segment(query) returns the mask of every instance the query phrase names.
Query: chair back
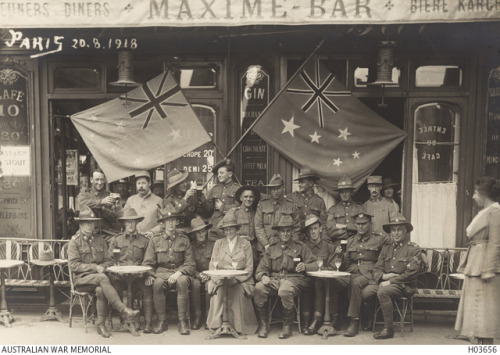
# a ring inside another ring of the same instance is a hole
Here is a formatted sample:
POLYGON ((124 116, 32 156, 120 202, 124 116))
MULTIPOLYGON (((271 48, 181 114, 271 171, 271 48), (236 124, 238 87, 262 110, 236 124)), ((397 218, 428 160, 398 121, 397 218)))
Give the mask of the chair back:
POLYGON ((42 241, 38 242, 36 242, 30 245, 28 255, 29 261, 39 259, 40 257, 40 252, 42 251, 49 252, 53 252, 53 249, 50 243, 42 241))
POLYGON ((0 242, 0 259, 5 260, 21 260, 21 250, 20 246, 16 241, 10 240, 3 240, 1 241, 0 242))
POLYGON ((73 294, 75 293, 75 289, 73 277, 73 273, 71 269, 70 263, 68 261, 68 271, 70 283, 70 290, 71 294, 73 294))

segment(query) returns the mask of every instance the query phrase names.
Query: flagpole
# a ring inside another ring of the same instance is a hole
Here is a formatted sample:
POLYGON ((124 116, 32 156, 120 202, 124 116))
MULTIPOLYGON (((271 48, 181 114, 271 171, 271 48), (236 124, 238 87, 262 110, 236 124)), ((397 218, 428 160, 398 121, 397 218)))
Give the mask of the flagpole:
POLYGON ((227 154, 226 159, 230 155, 257 123, 264 114, 273 103, 287 87, 288 85, 296 76, 303 68, 308 61, 312 58, 325 42, 324 37, 317 45, 312 52, 306 59, 291 78, 288 81, 286 85, 285 84, 278 93, 271 101, 261 113, 244 133, 227 154))

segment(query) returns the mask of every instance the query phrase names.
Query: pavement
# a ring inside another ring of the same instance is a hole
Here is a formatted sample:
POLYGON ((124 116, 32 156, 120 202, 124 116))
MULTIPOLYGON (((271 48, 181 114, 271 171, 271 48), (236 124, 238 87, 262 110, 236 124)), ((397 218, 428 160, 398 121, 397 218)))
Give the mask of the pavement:
MULTIPOLYGON (((427 321, 422 317, 416 317, 412 333, 409 326, 405 327, 404 335, 402 335, 397 327, 394 338, 385 340, 375 340, 371 331, 367 332, 361 331, 359 335, 352 338, 344 337, 341 333, 324 340, 318 335, 306 336, 298 332, 295 326, 292 338, 284 340, 277 339, 281 324, 272 325, 268 338, 264 339, 259 338, 255 335, 248 335, 246 340, 239 340, 227 335, 214 340, 206 339, 210 334, 208 330, 192 330, 190 335, 186 336, 180 335, 177 330, 177 321, 173 319, 169 320, 169 330, 160 335, 140 333, 140 336, 133 336, 125 330, 112 330, 112 338, 106 339, 97 334, 95 326, 90 323, 88 327, 88 333, 85 333, 83 321, 74 319, 72 329, 67 322, 68 314, 63 312, 64 323, 57 321, 41 321, 41 317, 46 310, 27 312, 22 312, 17 309, 12 309, 12 313, 16 319, 8 329, 0 323, 1 345, 71 345, 78 344, 101 345, 407 345, 467 345, 471 344, 465 339, 457 339, 454 329, 454 317, 427 317, 427 321)), ((113 320, 115 326, 120 324, 117 316, 113 320)), ((495 344, 500 343, 495 339, 495 344)))

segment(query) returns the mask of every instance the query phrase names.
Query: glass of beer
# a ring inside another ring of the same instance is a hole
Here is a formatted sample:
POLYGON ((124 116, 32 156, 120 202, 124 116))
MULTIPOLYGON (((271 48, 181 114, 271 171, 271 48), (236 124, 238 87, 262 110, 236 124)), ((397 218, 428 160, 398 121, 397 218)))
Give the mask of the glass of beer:
POLYGON ((347 244, 347 240, 341 240, 341 244, 342 252, 345 252, 346 250, 347 244))
POLYGON ((116 248, 114 249, 113 250, 114 262, 115 266, 119 266, 120 250, 121 249, 116 248))
POLYGON ((298 265, 301 261, 300 256, 299 258, 295 258, 293 259, 294 265, 294 270, 295 272, 298 265))

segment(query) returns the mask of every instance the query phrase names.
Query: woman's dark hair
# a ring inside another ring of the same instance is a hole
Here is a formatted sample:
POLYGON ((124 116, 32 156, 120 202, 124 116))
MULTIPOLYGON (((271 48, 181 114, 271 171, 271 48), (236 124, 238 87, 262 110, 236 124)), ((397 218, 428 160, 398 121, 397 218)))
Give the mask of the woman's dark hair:
POLYGON ((486 176, 482 177, 476 182, 475 187, 480 195, 488 198, 496 202, 500 202, 500 185, 495 178, 486 176))

